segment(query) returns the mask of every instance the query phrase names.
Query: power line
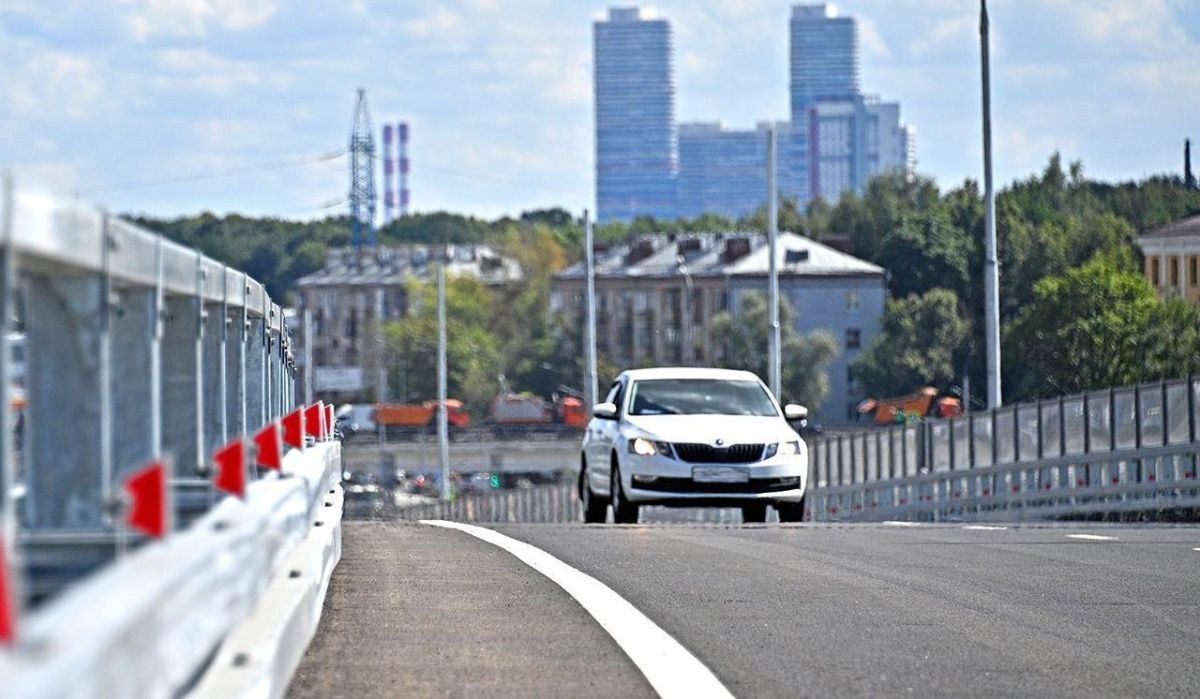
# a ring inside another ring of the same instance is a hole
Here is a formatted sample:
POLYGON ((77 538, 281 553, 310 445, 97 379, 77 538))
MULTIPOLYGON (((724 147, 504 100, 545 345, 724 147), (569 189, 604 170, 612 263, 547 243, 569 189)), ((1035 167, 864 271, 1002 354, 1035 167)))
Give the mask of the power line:
POLYGON ((169 177, 134 180, 116 183, 89 185, 75 190, 76 194, 89 194, 97 192, 105 192, 122 191, 147 187, 222 178, 284 169, 337 160, 346 155, 346 149, 295 158, 265 162, 214 171, 210 170, 169 177))

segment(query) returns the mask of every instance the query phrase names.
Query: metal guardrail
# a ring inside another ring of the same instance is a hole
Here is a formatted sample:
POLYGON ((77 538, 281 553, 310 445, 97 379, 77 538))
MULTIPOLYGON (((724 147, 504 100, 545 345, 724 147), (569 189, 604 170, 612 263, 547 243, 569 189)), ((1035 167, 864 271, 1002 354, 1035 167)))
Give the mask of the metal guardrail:
POLYGON ((111 558, 126 544, 118 520, 121 479, 153 459, 171 466, 177 528, 208 510, 217 500, 206 477, 213 450, 290 411, 297 401, 291 343, 280 306, 271 300, 262 285, 245 274, 99 210, 38 193, 15 190, 11 178, 5 177, 0 195, 0 378, 0 405, 13 405, 14 392, 24 390, 23 410, 0 410, 0 488, 6 536, 15 536, 31 581, 26 591, 37 599, 80 577, 111 558), (14 344, 23 345, 24 365, 14 366, 14 344))
POLYGON ((238 683, 222 677, 224 685, 242 688, 223 696, 280 696, 315 628, 324 589, 340 548, 318 563, 322 570, 276 574, 313 535, 340 524, 340 512, 325 507, 339 495, 340 443, 327 441, 286 455, 280 477, 272 475, 248 486, 245 502, 227 497, 185 531, 141 549, 59 595, 28 618, 15 652, 0 654, 0 694, 23 697, 178 697, 199 681, 201 689, 211 682, 208 674, 242 667, 255 673, 238 683), (316 613, 293 612, 282 620, 288 633, 274 633, 273 643, 233 649, 247 660, 233 663, 217 648, 266 595, 279 595, 267 583, 280 577, 289 587, 303 582, 316 602, 316 613), (288 656, 283 668, 276 673, 276 653, 288 656), (287 623, 299 613, 302 623, 287 623))
POLYGON ((1200 508, 1200 480, 1198 474, 1197 412, 1200 408, 1200 380, 1188 379, 1112 389, 1019 405, 953 418, 810 439, 813 474, 809 508, 813 520, 842 520, 900 518, 934 519, 995 519, 1060 517, 1115 513, 1168 511, 1200 508))

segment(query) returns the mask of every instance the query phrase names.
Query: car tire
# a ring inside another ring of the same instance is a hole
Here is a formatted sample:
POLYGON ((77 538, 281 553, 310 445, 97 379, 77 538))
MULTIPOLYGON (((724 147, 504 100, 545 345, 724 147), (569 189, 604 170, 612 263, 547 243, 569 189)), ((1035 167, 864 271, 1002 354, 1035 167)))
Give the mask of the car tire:
POLYGON ((607 502, 593 493, 587 477, 587 463, 585 457, 581 464, 579 491, 582 507, 584 522, 590 524, 602 524, 606 522, 607 516, 607 502))
POLYGON ((799 502, 777 502, 775 506, 781 523, 794 523, 804 521, 805 506, 807 497, 805 495, 799 502))
POLYGON ((765 502, 745 505, 741 507, 743 523, 765 523, 767 518, 767 504, 765 502))
POLYGON ((612 458, 611 474, 610 497, 615 522, 621 524, 636 524, 639 520, 640 509, 638 505, 627 500, 623 491, 617 458, 615 453, 612 458))

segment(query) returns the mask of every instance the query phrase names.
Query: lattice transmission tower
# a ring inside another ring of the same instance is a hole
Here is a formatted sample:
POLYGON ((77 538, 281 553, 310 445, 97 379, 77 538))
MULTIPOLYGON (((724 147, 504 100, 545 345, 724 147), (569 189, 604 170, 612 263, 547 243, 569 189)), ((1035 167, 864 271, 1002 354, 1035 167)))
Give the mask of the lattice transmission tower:
POLYGON ((368 245, 376 246, 375 224, 376 196, 374 177, 376 152, 365 88, 359 88, 357 92, 354 115, 349 144, 350 162, 350 184, 349 201, 352 231, 352 243, 355 248, 359 247, 365 239, 368 245))

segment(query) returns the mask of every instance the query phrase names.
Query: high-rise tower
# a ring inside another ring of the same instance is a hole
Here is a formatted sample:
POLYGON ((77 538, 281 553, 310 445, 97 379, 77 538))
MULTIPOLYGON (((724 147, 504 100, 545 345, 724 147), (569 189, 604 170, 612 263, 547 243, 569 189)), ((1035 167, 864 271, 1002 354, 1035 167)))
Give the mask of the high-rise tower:
POLYGON ((851 17, 839 17, 835 6, 830 4, 794 5, 790 22, 790 100, 793 119, 818 100, 846 100, 860 96, 859 38, 856 21, 851 17))
POLYGON ((352 234, 351 239, 354 246, 359 246, 365 238, 370 246, 376 245, 375 228, 376 194, 374 176, 376 154, 365 88, 358 88, 349 142, 350 164, 350 185, 349 200, 352 234))
POLYGON ((599 221, 628 221, 641 215, 670 220, 675 216, 675 179, 678 169, 678 149, 675 119, 675 88, 673 66, 673 35, 670 23, 665 20, 648 18, 639 8, 610 8, 607 20, 594 23, 594 70, 597 212, 599 221))

